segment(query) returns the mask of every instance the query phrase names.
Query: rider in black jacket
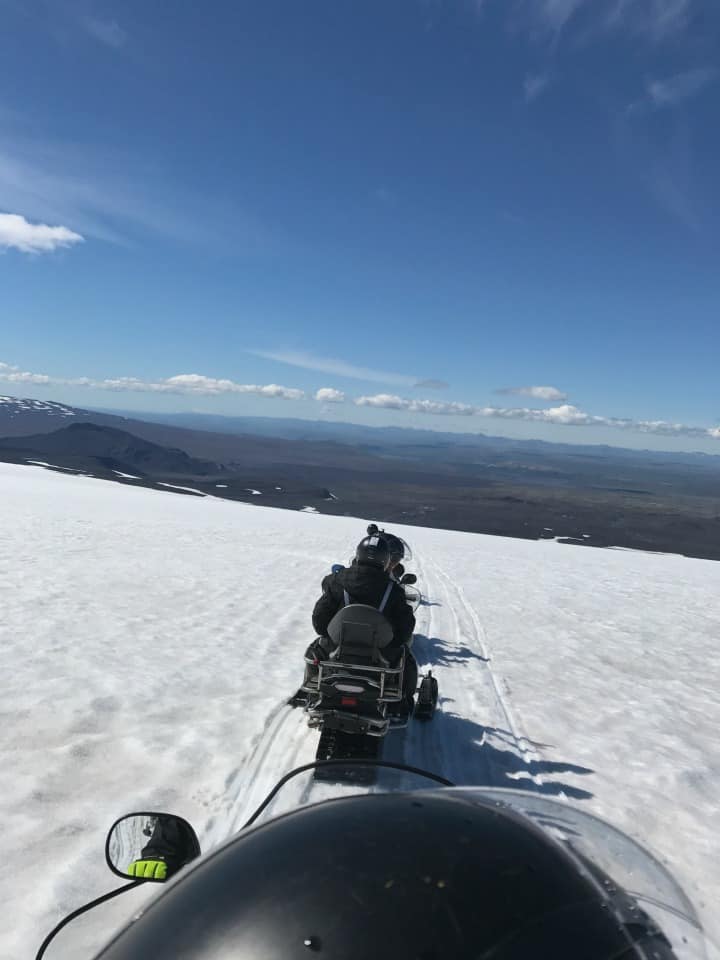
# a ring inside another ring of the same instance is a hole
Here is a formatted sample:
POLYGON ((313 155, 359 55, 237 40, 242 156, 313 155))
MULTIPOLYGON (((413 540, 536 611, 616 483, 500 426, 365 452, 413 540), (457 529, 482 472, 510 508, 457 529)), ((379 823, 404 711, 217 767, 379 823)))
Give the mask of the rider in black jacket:
POLYGON ((365 604, 379 609, 389 585, 392 585, 382 612, 392 627, 394 635, 393 640, 383 652, 393 666, 399 661, 403 648, 406 654, 403 686, 408 708, 411 704, 417 684, 417 665, 409 649, 415 624, 415 618, 411 607, 407 602, 403 588, 390 578, 387 569, 390 557, 390 550, 386 540, 379 536, 367 536, 358 546, 353 564, 325 577, 322 583, 322 595, 315 605, 312 617, 313 626, 320 638, 327 636, 328 626, 333 617, 346 603, 345 596, 347 592, 349 602, 365 604))

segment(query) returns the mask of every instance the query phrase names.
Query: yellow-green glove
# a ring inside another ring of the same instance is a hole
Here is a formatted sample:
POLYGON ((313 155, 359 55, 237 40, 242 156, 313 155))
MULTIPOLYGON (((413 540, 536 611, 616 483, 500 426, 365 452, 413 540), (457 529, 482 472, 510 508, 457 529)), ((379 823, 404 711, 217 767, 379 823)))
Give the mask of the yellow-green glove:
POLYGON ((155 859, 142 859, 132 862, 127 869, 127 873, 131 876, 143 879, 167 880, 167 863, 161 860, 155 859))

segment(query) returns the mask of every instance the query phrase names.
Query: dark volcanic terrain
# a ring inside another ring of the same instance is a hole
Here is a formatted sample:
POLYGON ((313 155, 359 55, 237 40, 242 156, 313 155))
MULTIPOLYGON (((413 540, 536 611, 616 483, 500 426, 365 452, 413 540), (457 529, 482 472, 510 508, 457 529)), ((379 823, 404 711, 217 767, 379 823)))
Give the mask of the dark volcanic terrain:
MULTIPOLYGON (((248 433, 237 432, 243 423, 234 418, 232 434, 144 421, 38 401, 3 398, 0 407, 0 460, 21 463, 36 461, 58 468, 152 488, 164 484, 190 488, 184 491, 291 509, 310 507, 321 513, 371 518, 388 523, 402 523, 534 539, 551 537, 590 546, 618 546, 720 559, 720 457, 516 441, 483 436, 436 434, 429 431, 343 427, 284 421, 272 426, 274 437, 257 434, 263 422, 248 421, 248 433)), ((213 427, 223 418, 211 418, 213 427)))

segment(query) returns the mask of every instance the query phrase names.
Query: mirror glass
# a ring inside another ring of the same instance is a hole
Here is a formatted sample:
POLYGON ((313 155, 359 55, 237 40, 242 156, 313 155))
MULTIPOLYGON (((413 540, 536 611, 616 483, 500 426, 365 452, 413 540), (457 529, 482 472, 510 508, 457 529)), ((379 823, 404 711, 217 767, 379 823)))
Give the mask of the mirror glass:
POLYGON ((110 829, 106 843, 106 859, 111 870, 124 878, 163 882, 169 879, 184 866, 200 854, 200 846, 194 830, 186 820, 175 815, 155 812, 129 814, 119 819, 110 829))

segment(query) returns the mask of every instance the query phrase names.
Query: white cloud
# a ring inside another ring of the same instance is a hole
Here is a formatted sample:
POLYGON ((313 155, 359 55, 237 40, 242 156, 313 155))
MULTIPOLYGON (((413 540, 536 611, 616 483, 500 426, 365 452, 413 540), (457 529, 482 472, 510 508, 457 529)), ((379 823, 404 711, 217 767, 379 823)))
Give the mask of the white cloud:
POLYGON ((154 381, 148 381, 132 377, 126 377, 97 379, 88 377, 70 378, 62 378, 20 371, 17 367, 4 363, 0 363, 0 380, 15 383, 31 383, 41 385, 53 385, 82 387, 119 392, 137 392, 197 395, 250 394, 266 397, 299 400, 305 397, 304 391, 275 384, 262 385, 237 383, 231 380, 212 378, 197 374, 182 374, 154 381))
POLYGON ((521 386, 519 387, 513 387, 501 388, 495 391, 498 394, 527 396, 540 400, 561 402, 567 400, 567 394, 552 386, 521 386))
POLYGON ((281 351, 248 350, 250 354, 285 364, 329 374, 373 382, 392 383, 413 386, 418 382, 418 378, 406 374, 382 371, 354 365, 339 359, 318 356, 306 351, 281 351))
POLYGON ((710 437, 720 440, 720 428, 707 428, 663 421, 638 421, 628 418, 616 418, 592 415, 570 404, 563 404, 547 409, 526 408, 478 407, 457 403, 439 403, 432 401, 411 400, 388 394, 358 397, 354 402, 359 406, 398 410, 415 413, 446 415, 478 416, 492 418, 518 420, 566 426, 601 426, 639 432, 675 436, 710 437))
POLYGON ((682 72, 662 80, 651 81, 647 85, 647 91, 649 100, 655 108, 672 107, 677 105, 699 93, 717 77, 717 69, 712 67, 703 67, 682 72))
POLYGON ((19 214, 0 213, 0 249, 4 248, 8 249, 13 248, 26 253, 37 253, 48 252, 82 242, 85 238, 64 226, 50 226, 40 223, 31 223, 19 214))
POLYGON ((196 393, 210 395, 228 393, 251 393, 269 397, 278 397, 295 400, 304 398, 304 391, 273 384, 265 385, 239 384, 227 379, 218 379, 195 374, 183 374, 174 376, 160 382, 160 388, 168 392, 196 393))
POLYGON ((525 102, 530 103, 537 99, 545 89, 549 82, 549 76, 546 74, 527 74, 524 80, 523 89, 525 102))
MULTIPOLYGON (((650 421, 592 415, 566 402, 547 409, 526 408, 479 407, 463 403, 404 398, 394 394, 381 394, 356 397, 353 402, 360 407, 387 409, 438 416, 477 416, 491 418, 519 420, 566 426, 601 426, 630 431, 663 435, 720 439, 720 427, 706 428, 659 420, 650 421)), ((66 386, 122 392, 136 392, 193 395, 255 394, 262 397, 301 400, 306 396, 302 390, 273 384, 263 385, 247 384, 195 374, 181 374, 157 380, 144 380, 132 377, 98 379, 87 377, 65 378, 23 371, 17 366, 0 361, 0 381, 45 386, 66 386)), ((345 394, 333 388, 321 388, 314 395, 316 400, 328 402, 344 402, 345 394)))
POLYGON ((578 409, 575 405, 563 404, 559 406, 540 411, 541 419, 548 422, 569 425, 592 425, 597 419, 578 409))
POLYGON ((355 405, 400 410, 411 412, 442 415, 471 415, 476 412, 476 408, 466 404, 450 402, 442 402, 427 400, 406 399, 390 394, 380 394, 372 396, 361 396, 354 400, 355 405))
POLYGON ((339 403, 343 403, 345 400, 345 395, 343 392, 333 388, 320 388, 315 395, 315 400, 322 402, 339 403))

